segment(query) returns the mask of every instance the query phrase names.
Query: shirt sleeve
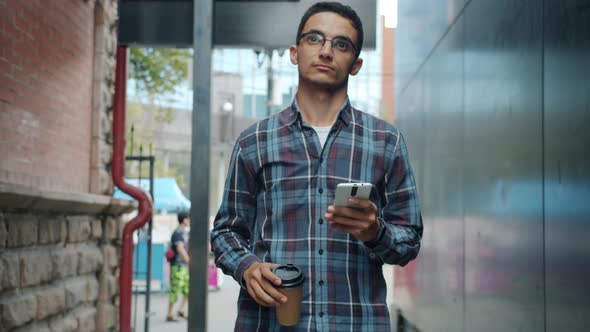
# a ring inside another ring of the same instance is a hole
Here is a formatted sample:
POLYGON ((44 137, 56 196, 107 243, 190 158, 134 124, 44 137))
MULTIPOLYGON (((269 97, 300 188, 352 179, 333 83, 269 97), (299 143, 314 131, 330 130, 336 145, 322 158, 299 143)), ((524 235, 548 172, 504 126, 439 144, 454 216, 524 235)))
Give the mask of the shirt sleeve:
POLYGON ((256 174, 252 171, 244 157, 243 151, 237 142, 231 158, 222 201, 214 222, 214 226, 211 232, 211 247, 214 254, 216 264, 226 274, 230 275, 242 285, 242 275, 247 268, 259 260, 250 250, 251 226, 255 221, 256 201, 256 174))
POLYGON ((375 243, 369 244, 370 255, 379 257, 384 263, 404 266, 418 255, 423 231, 422 219, 416 185, 412 170, 409 161, 407 150, 403 136, 399 133, 398 140, 394 149, 394 159, 385 179, 386 186, 385 199, 380 215, 384 227, 383 232, 375 243))
POLYGON ((172 235, 171 240, 172 245, 174 248, 175 251, 176 249, 176 245, 180 243, 184 243, 184 238, 182 235, 182 233, 176 230, 175 230, 172 235))

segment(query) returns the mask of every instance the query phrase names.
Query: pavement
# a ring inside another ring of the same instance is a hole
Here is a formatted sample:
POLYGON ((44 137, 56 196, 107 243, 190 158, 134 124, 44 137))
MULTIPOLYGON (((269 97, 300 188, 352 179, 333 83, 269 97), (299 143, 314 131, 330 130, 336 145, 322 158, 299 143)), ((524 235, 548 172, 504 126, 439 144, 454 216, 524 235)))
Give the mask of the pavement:
MULTIPOLYGON (((217 332, 232 332, 237 314, 237 299, 240 287, 230 276, 223 276, 223 282, 218 290, 214 290, 210 289, 208 293, 207 316, 207 325, 208 331, 217 332)), ((168 298, 167 293, 152 292, 150 298, 150 306, 149 327, 147 331, 144 327, 145 317, 145 294, 133 294, 132 313, 132 331, 137 332, 157 332, 188 331, 188 324, 186 320, 182 319, 177 322, 166 322, 165 320, 168 303, 168 298)))

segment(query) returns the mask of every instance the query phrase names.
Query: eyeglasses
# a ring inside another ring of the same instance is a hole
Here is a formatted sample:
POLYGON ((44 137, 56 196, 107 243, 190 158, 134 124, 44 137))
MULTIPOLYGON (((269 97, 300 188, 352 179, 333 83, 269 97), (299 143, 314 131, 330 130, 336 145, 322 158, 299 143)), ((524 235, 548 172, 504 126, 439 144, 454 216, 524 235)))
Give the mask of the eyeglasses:
POLYGON ((331 48, 338 51, 342 53, 349 53, 353 51, 356 53, 357 49, 355 45, 348 39, 344 37, 337 37, 332 39, 328 39, 320 32, 313 31, 304 33, 299 37, 299 41, 303 40, 305 44, 311 47, 323 47, 326 41, 331 41, 331 48))

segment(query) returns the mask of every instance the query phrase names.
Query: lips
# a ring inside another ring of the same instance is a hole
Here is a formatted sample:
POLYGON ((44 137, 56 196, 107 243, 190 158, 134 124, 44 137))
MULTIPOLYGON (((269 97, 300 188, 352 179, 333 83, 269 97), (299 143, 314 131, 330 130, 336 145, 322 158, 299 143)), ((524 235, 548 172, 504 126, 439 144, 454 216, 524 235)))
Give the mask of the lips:
POLYGON ((315 68, 322 71, 332 71, 335 69, 332 67, 327 65, 317 64, 313 66, 315 68))

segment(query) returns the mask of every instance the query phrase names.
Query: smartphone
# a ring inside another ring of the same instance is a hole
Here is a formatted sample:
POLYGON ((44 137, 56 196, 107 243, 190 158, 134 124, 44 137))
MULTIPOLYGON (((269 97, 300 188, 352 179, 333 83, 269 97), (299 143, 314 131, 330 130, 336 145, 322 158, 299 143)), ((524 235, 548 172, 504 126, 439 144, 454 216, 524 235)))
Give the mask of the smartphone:
POLYGON ((347 199, 350 197, 356 197, 364 199, 369 199, 370 197, 373 186, 371 183, 340 183, 337 185, 334 203, 335 206, 347 206, 347 199))

